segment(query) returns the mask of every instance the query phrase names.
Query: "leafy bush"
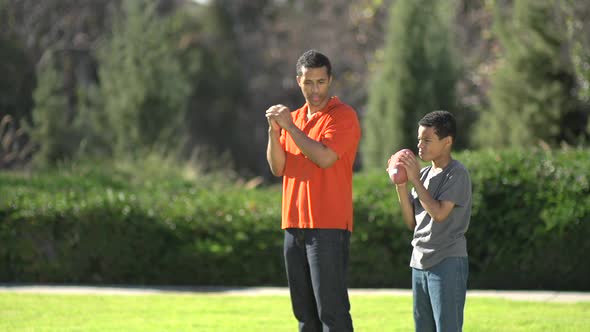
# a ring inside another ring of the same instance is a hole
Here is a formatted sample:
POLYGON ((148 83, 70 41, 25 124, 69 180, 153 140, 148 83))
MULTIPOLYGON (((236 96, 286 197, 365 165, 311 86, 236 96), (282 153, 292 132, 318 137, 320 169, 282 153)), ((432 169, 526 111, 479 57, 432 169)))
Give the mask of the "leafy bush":
POLYGON ((585 254, 590 249, 590 245, 586 239, 590 232, 590 177, 588 171, 590 164, 589 151, 576 150, 563 152, 548 152, 540 151, 525 153, 508 152, 500 153, 491 152, 466 154, 462 156, 472 171, 475 195, 473 217, 468 239, 474 284, 481 287, 514 288, 589 289, 587 278, 590 269, 586 263, 585 254))
POLYGON ((273 190, 257 191, 236 187, 222 189, 209 186, 206 181, 191 183, 176 179, 160 187, 158 179, 140 184, 126 183, 116 176, 107 180, 99 173, 63 177, 57 174, 26 177, 3 174, 1 192, 2 197, 0 239, 4 245, 0 249, 1 264, 0 279, 6 281, 120 283, 227 284, 270 282, 282 274, 281 251, 266 249, 280 246, 282 240, 280 232, 280 194, 273 190))
MULTIPOLYGON (((207 177, 199 177, 189 180, 165 170, 159 175, 144 176, 140 168, 95 166, 75 168, 29 176, 0 172, 0 282, 55 282, 139 284, 260 285, 286 285, 282 257, 282 232, 280 228, 280 189, 276 186, 253 189, 207 177)), ((584 255, 590 248, 590 177, 587 172, 590 162, 590 151, 573 150, 546 152, 465 152, 455 156, 470 169, 474 190, 473 215, 467 236, 470 258, 470 288, 590 290, 586 277, 590 271, 584 255)), ((410 287, 411 233, 402 222, 395 191, 382 170, 355 175, 354 181, 355 227, 351 243, 350 284, 354 287, 410 287)))
MULTIPOLYGON (((504 151, 464 152, 455 156, 470 169, 473 185, 473 208, 470 226, 467 237, 470 260, 470 287, 478 288, 529 289, 565 289, 588 290, 587 276, 590 271, 584 254, 590 250, 590 244, 586 239, 590 234, 590 176, 587 170, 590 165, 590 151, 579 150, 565 151, 539 151, 530 152, 504 151)), ((357 228, 353 237, 352 260, 352 282, 359 286, 398 287, 410 287, 410 271, 408 266, 411 252, 411 232, 407 231, 402 220, 394 189, 385 176, 380 173, 358 175, 355 180, 355 221, 357 228)))

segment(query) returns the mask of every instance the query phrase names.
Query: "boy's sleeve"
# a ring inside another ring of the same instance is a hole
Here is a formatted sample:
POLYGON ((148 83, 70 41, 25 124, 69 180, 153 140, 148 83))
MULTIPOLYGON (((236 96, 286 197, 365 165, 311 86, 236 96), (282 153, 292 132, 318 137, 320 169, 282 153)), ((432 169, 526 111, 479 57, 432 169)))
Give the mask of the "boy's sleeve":
POLYGON ((457 168, 451 172, 442 187, 439 195, 436 199, 440 201, 450 201, 454 203, 459 206, 463 206, 468 203, 472 191, 470 178, 468 173, 465 169, 457 168))

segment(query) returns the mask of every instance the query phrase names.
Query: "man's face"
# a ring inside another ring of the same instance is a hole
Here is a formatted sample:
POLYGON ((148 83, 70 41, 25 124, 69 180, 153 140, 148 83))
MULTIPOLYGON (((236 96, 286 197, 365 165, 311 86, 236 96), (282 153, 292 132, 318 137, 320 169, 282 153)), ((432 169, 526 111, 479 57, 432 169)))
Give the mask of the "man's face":
POLYGON ((310 68, 302 67, 302 72, 301 76, 297 76, 297 80, 303 94, 303 95, 309 106, 321 109, 327 102, 329 98, 329 88, 331 83, 332 77, 328 75, 326 66, 318 68, 310 68))
POLYGON ((424 161, 428 162, 439 158, 442 154, 446 146, 450 144, 451 137, 449 136, 442 139, 439 138, 435 131, 435 128, 431 127, 419 126, 418 133, 418 145, 417 145, 420 158, 424 161))

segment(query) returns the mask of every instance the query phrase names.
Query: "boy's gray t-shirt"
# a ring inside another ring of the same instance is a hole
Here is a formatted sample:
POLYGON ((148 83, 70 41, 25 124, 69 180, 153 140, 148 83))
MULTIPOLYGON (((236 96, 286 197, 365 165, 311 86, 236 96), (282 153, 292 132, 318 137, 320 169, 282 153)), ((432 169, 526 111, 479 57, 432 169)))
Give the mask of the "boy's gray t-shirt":
POLYGON ((428 269, 448 257, 467 257, 467 251, 465 234, 470 222, 472 199, 472 187, 469 172, 460 162, 453 160, 440 173, 432 174, 430 166, 423 168, 420 173, 422 182, 434 199, 440 201, 453 201, 455 205, 447 219, 442 222, 434 222, 422 206, 415 189, 412 189, 411 198, 413 203, 416 225, 412 242, 413 248, 410 266, 419 269, 428 269))

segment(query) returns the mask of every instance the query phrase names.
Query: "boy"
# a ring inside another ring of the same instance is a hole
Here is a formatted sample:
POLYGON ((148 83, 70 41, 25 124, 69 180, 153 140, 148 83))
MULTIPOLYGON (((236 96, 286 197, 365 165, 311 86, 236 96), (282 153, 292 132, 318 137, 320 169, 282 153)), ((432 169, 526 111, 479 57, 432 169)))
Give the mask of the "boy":
POLYGON ((432 164, 420 170, 418 159, 409 151, 399 157, 398 164, 406 168, 408 180, 414 187, 408 196, 407 183, 397 184, 396 188, 404 222, 414 233, 412 242, 413 248, 410 265, 412 270, 413 307, 415 331, 457 332, 462 330, 464 307, 467 287, 468 269, 467 251, 465 234, 469 225, 471 213, 471 182, 469 172, 460 162, 452 159, 451 152, 456 135, 456 122, 453 115, 446 111, 434 111, 426 115, 419 121, 418 136, 418 148, 420 159, 432 164))

